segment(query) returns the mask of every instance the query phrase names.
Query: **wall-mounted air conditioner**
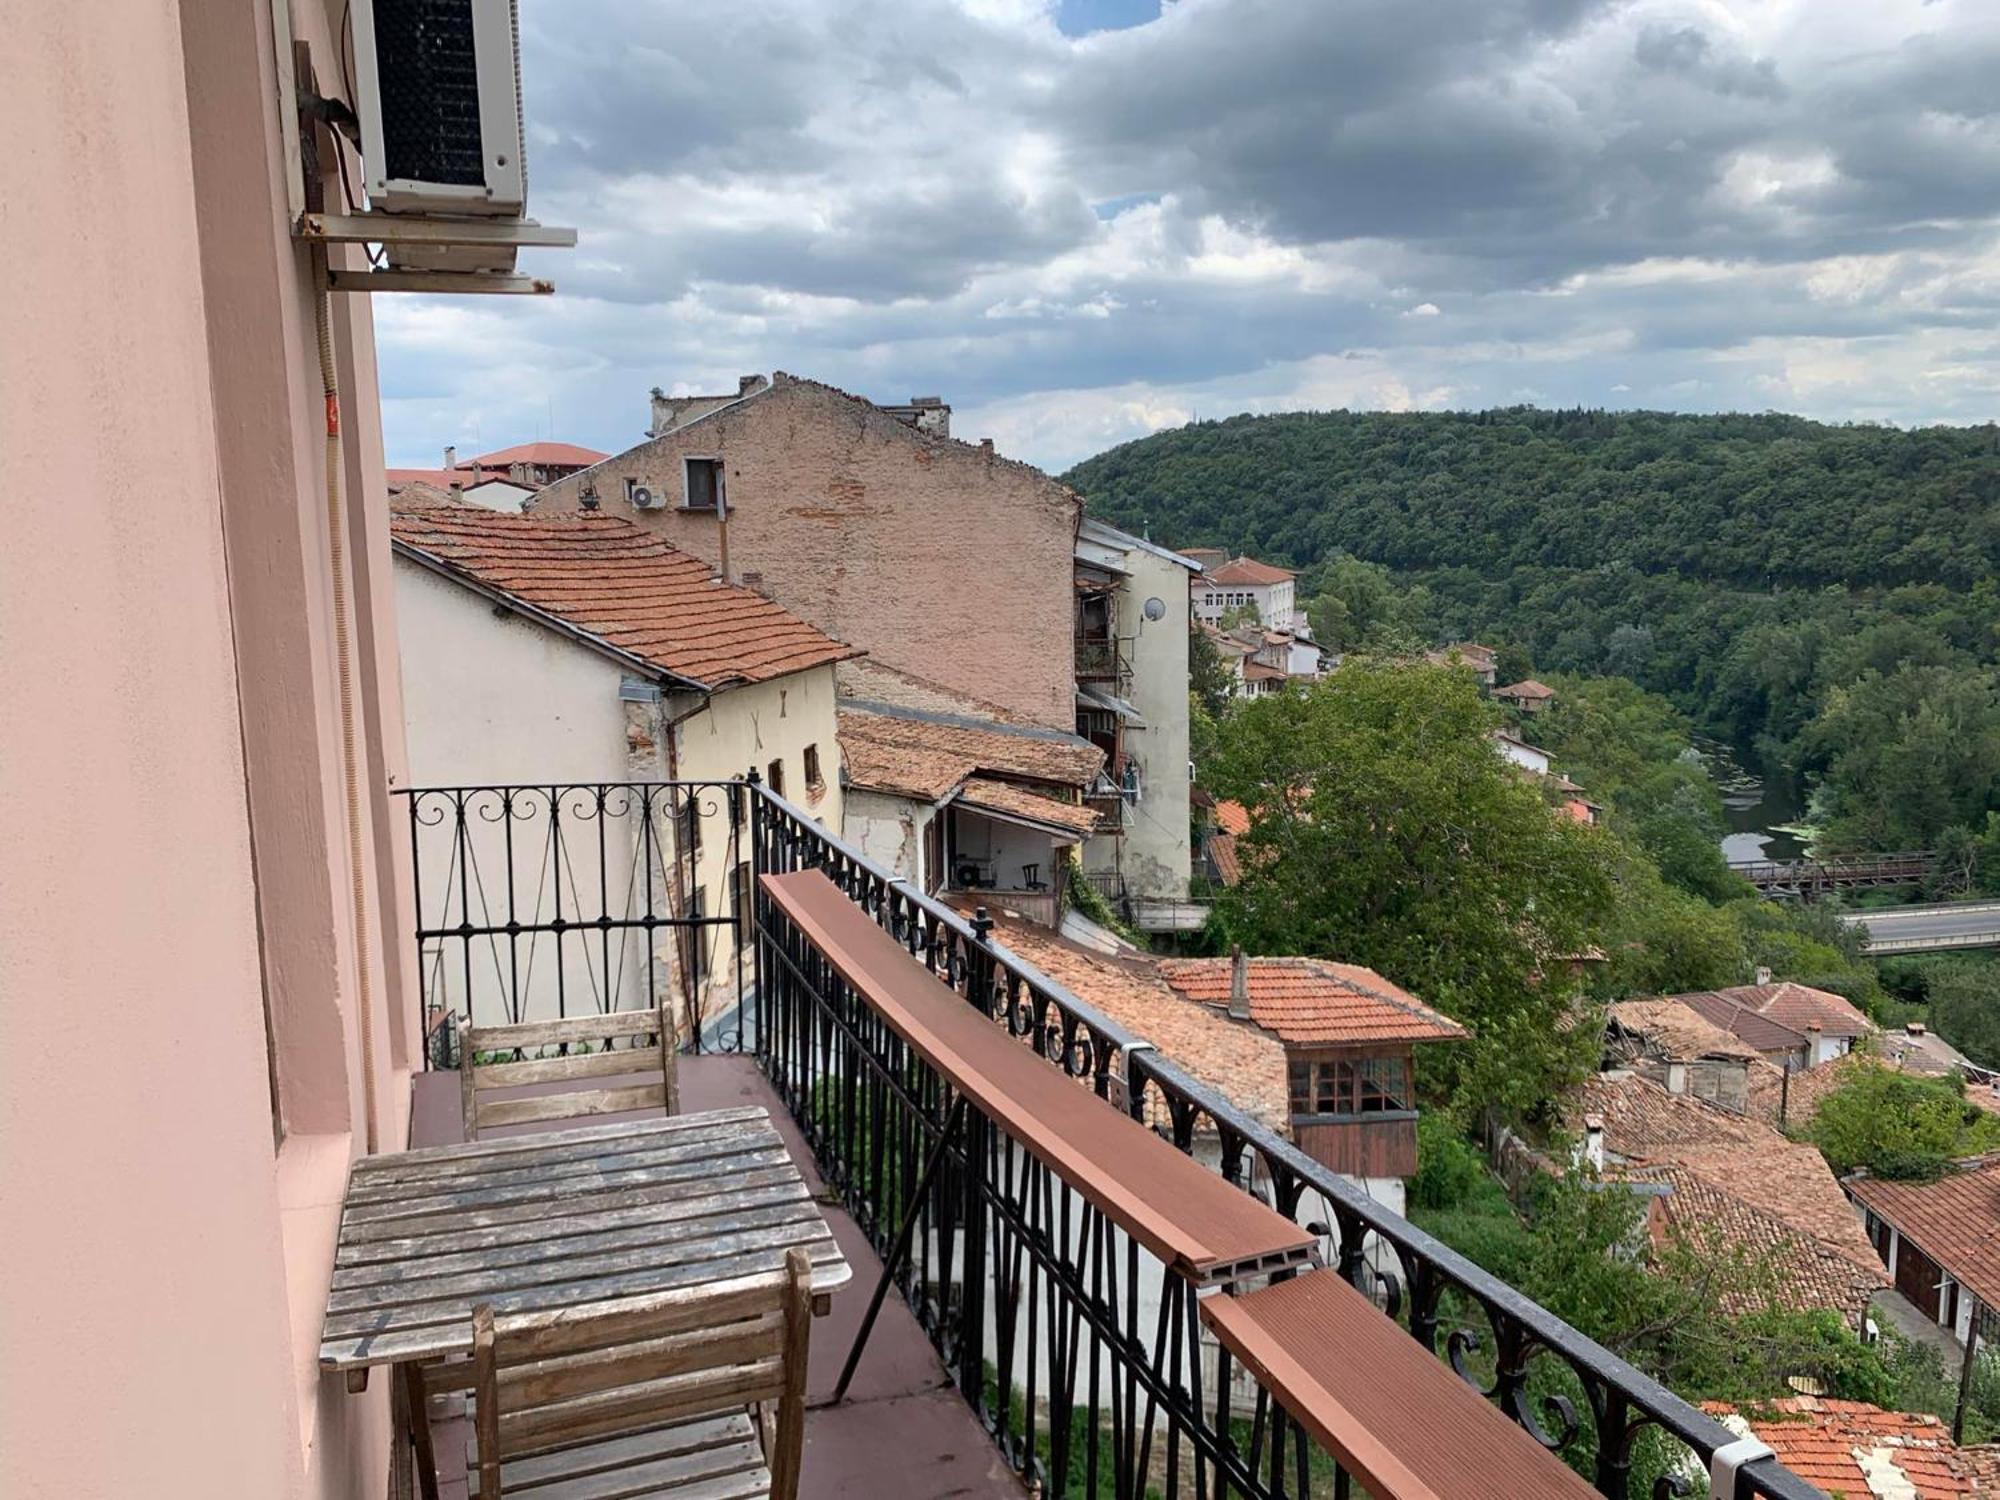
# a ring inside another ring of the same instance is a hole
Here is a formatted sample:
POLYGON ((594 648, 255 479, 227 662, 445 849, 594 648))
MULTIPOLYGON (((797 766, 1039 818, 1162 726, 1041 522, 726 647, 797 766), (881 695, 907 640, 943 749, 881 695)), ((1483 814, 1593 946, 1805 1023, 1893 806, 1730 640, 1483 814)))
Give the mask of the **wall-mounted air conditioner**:
POLYGON ((664 508, 665 500, 648 486, 627 481, 627 499, 634 509, 644 511, 664 508))
POLYGON ((367 194, 374 209, 391 212, 518 216, 525 208, 516 0, 351 0, 356 100, 367 194))

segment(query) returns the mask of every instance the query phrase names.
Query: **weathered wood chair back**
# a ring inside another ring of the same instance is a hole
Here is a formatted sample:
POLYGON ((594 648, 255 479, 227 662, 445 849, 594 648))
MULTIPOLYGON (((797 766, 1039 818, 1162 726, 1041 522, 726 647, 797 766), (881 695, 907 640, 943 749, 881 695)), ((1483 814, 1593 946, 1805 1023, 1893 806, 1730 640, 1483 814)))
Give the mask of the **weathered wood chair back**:
MULTIPOLYGON (((761 1437, 773 1500, 795 1500, 801 1460, 812 1291, 807 1253, 794 1246, 782 1270, 622 1300, 496 1318, 486 1305, 474 1309, 475 1447, 478 1500, 503 1496, 511 1464, 516 1486, 545 1483, 556 1473, 598 1474, 605 1494, 628 1494, 609 1478, 629 1456, 677 1451, 661 1430, 762 1404, 767 1418, 761 1437)), ((672 1493, 670 1471, 648 1474, 645 1494, 672 1493)), ((729 1439, 743 1438, 741 1416, 729 1439)))
POLYGON ((675 1033, 666 1005, 652 1009, 511 1025, 461 1028, 461 1077, 464 1138, 475 1141, 483 1130, 502 1125, 564 1121, 605 1114, 660 1109, 671 1115, 679 1112, 675 1033), (495 1093, 524 1085, 573 1084, 630 1074, 657 1074, 644 1083, 592 1088, 563 1087, 551 1092, 495 1098, 495 1093))

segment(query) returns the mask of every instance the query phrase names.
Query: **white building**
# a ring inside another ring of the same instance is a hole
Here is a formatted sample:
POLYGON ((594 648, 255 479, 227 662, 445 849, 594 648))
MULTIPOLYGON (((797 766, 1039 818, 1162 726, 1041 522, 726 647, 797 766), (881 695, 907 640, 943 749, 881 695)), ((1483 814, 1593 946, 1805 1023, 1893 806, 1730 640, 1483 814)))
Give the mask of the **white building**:
POLYGON ((1295 599, 1295 575, 1290 571, 1246 557, 1238 557, 1208 571, 1195 581, 1194 605, 1197 618, 1207 623, 1217 623, 1234 611, 1253 605, 1259 622, 1274 630, 1309 633, 1309 626, 1295 599))
MULTIPOLYGON (((417 788, 526 786, 505 818, 501 793, 420 796, 410 812, 421 828, 417 877, 426 911, 487 928, 517 917, 628 918, 667 909, 692 917, 733 915, 747 888, 750 850, 721 790, 642 803, 616 793, 601 803, 580 788, 653 781, 724 782, 755 768, 773 787, 833 830, 842 827, 833 664, 855 653, 760 595, 716 581, 708 567, 621 518, 508 516, 465 505, 404 506, 392 513, 397 611, 411 784, 417 788)), ((734 940, 728 927, 715 926, 651 951, 642 934, 613 946, 582 931, 492 941, 481 955, 478 994, 508 993, 521 1015, 477 1015, 482 1025, 593 1008, 631 1008, 670 993, 712 1019, 732 996, 734 940)), ((428 1004, 463 1014, 466 983, 453 938, 437 944, 424 972, 428 1004)))
POLYGON ((1198 927, 1207 914, 1187 901, 1192 869, 1188 677, 1191 586, 1200 571, 1196 561, 1089 517, 1080 524, 1075 551, 1077 602, 1077 731, 1106 753, 1106 770, 1089 803, 1099 814, 1099 826, 1084 848, 1084 870, 1143 931, 1170 931, 1198 927))

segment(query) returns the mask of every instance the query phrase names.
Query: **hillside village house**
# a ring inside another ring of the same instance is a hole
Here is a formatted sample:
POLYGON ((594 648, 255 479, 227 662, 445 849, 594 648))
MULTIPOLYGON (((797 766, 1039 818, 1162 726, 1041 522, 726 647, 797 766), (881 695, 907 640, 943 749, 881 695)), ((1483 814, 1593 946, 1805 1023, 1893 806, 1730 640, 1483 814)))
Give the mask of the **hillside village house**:
POLYGON ((1976 1326, 1983 1346, 2000 1338, 2000 1200, 2000 1157, 1992 1156, 1961 1162, 1936 1182, 1898 1182, 1858 1174, 1842 1183, 1862 1212, 1865 1229, 1898 1292, 1963 1346, 1976 1326))
POLYGON ((1529 715, 1545 711, 1555 700, 1554 690, 1539 681, 1528 679, 1503 687, 1497 688, 1492 692, 1495 699, 1529 715))
POLYGON ((417 499, 459 498, 495 510, 513 512, 542 487, 606 457, 596 450, 565 442, 537 441, 459 460, 455 448, 445 447, 442 468, 391 468, 386 471, 389 494, 417 499))
MULTIPOLYGON (((464 505, 401 507, 393 513, 396 592, 411 773, 420 787, 594 785, 657 780, 724 782, 753 769, 830 829, 842 827, 833 669, 854 652, 755 593, 716 582, 709 567, 628 521, 603 515, 507 516, 464 505)), ((571 911, 626 913, 642 892, 634 861, 671 890, 680 915, 733 917, 744 905, 749 867, 727 796, 717 789, 658 807, 650 839, 631 816, 617 820, 617 862, 601 875, 590 859, 567 859, 555 870, 546 838, 504 838, 509 829, 475 814, 455 845, 445 826, 420 877, 450 907, 456 858, 480 868, 464 899, 472 921, 495 924, 502 880, 555 901, 558 872, 571 911)), ((642 941, 619 946, 617 973, 593 974, 604 956, 586 943, 532 940, 495 959, 518 971, 504 990, 512 1013, 471 1015, 480 1026, 555 1017, 563 989, 580 997, 614 984, 611 1009, 634 1008, 672 994, 684 1016, 715 1017, 733 980, 733 935, 725 927, 686 931, 657 955, 642 941), (658 961, 667 971, 649 981, 644 967, 658 961)), ((471 1009, 457 965, 426 961, 427 1003, 464 1016, 471 1009)), ((569 816, 589 835, 590 798, 568 794, 569 816)), ((417 811, 444 811, 438 798, 417 811)))
POLYGON ((1760 970, 1757 984, 1667 996, 1742 1040, 1775 1068, 1793 1071, 1811 1070, 1848 1054, 1858 1042, 1873 1035, 1876 1027, 1842 996, 1792 981, 1771 983, 1768 970, 1760 970))
POLYGON ((1274 631, 1297 632, 1307 628, 1303 612, 1296 607, 1294 572, 1247 557, 1238 557, 1207 569, 1195 583, 1193 603, 1197 619, 1217 625, 1227 616, 1246 607, 1254 608, 1257 621, 1274 631))
POLYGON ((826 385, 780 373, 767 380, 747 376, 739 394, 655 400, 652 438, 541 490, 533 504, 539 514, 576 510, 587 502, 643 526, 742 585, 757 589, 883 666, 914 675, 1029 724, 1071 731, 1075 725, 1073 556, 1081 505, 1075 494, 1032 467, 948 435, 948 407, 910 407, 911 419, 826 385))
POLYGON ((1455 642, 1428 652, 1426 658, 1433 665, 1462 667, 1471 671, 1484 689, 1491 691, 1497 682, 1497 653, 1495 649, 1476 642, 1455 642))
POLYGON ((1086 800, 1098 816, 1097 831, 1084 847, 1084 871, 1141 931, 1174 931, 1200 925, 1207 913, 1186 900, 1192 870, 1188 688, 1191 581, 1199 566, 1194 561, 1089 517, 1080 523, 1075 552, 1077 731, 1106 754, 1105 770, 1086 800))
POLYGON ((940 710, 845 698, 839 706, 839 737, 845 785, 845 835, 851 843, 927 893, 965 896, 1047 926, 1061 919, 1070 854, 1096 828, 1097 814, 1080 799, 1102 777, 1105 761, 1100 749, 1066 732, 940 710))

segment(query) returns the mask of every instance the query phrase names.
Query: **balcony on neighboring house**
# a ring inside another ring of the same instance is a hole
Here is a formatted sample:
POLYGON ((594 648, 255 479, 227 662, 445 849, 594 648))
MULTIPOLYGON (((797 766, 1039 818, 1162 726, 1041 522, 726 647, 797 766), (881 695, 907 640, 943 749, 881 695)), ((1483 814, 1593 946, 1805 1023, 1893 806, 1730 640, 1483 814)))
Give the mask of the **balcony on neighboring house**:
MULTIPOLYGON (((768 1101, 857 1278, 814 1339, 804 1494, 1104 1496, 1284 1500, 1369 1494, 1379 1500, 1688 1493, 1717 1466, 1718 1495, 1808 1500, 1818 1492, 1735 1434, 1423 1232, 1010 949, 985 918, 930 897, 760 784, 688 790, 660 783, 524 790, 467 789, 410 794, 419 951, 435 1003, 476 1013, 580 1014, 666 1003, 698 1012, 682 1074, 688 1105, 768 1101), (746 874, 728 911, 691 916, 674 902, 673 816, 689 796, 720 798, 746 874), (863 1329, 866 1289, 894 1289, 843 1395, 834 1370, 863 1329), (692 920, 720 946, 707 979, 689 972, 670 937, 692 920), (731 974, 728 1008, 701 1009, 702 984, 731 974)), ((1393 1115, 1408 1099, 1400 1038, 1366 1056, 1299 1055, 1301 1117, 1393 1115)), ((456 1078, 436 1070, 420 1080, 417 1131, 449 1135, 456 1119, 456 1078)), ((434 1069, 452 1061, 453 1026, 440 1027, 434 1069)), ((1003 894, 970 882, 959 900, 1003 894)))

